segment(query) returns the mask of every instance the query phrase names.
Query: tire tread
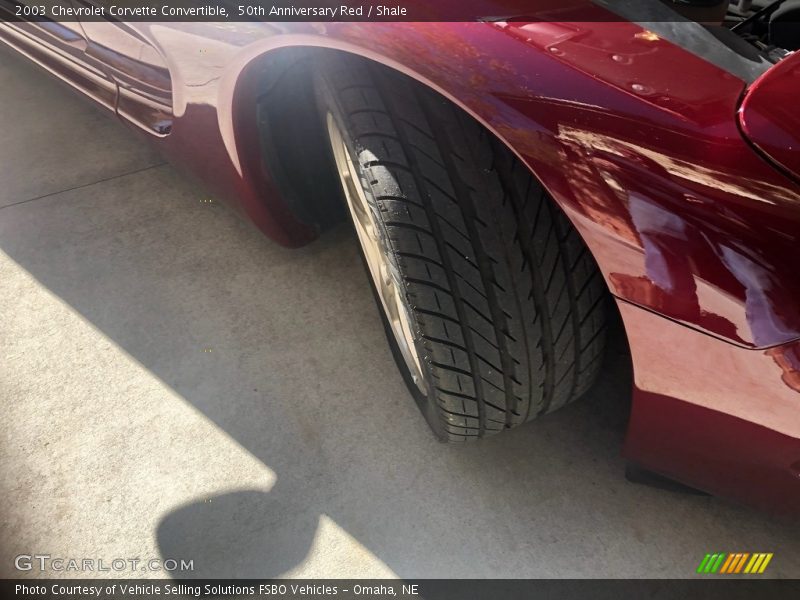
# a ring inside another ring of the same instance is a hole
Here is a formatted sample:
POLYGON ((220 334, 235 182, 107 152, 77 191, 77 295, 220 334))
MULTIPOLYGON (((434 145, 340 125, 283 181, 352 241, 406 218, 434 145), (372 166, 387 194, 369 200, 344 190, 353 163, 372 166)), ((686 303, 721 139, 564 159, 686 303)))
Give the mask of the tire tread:
POLYGON ((588 390, 599 371, 605 340, 607 290, 591 256, 576 231, 530 172, 480 125, 448 101, 399 74, 357 58, 325 60, 318 72, 318 86, 327 91, 343 115, 363 172, 405 284, 426 367, 431 377, 437 422, 431 425, 445 441, 464 441, 492 435, 567 404, 588 390))

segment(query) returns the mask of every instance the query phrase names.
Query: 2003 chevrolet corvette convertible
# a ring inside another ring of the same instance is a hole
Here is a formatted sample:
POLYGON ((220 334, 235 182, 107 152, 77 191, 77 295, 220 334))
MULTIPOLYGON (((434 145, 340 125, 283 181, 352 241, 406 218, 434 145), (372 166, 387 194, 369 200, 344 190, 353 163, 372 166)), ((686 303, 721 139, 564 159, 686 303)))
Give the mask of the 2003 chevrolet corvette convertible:
POLYGON ((95 9, 95 17, 66 21, 12 18, 29 4, 4 0, 0 39, 153 139, 173 161, 191 169, 281 245, 300 246, 343 217, 352 219, 397 364, 434 434, 443 441, 469 441, 503 432, 563 406, 590 390, 601 366, 610 311, 620 312, 634 364, 634 395, 624 454, 634 465, 706 491, 779 511, 800 509, 800 108, 800 1, 678 0, 443 1, 424 8, 432 19, 458 5, 485 19, 455 22, 125 22, 95 18, 105 0, 58 0, 60 4, 95 9))

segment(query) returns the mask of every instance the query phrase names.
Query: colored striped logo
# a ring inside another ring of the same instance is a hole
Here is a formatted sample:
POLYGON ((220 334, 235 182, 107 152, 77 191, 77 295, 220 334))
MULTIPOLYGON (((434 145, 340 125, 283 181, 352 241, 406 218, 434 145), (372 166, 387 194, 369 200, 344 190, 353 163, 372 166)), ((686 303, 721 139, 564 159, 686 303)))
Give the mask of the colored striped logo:
POLYGON ((773 556, 773 553, 715 553, 713 554, 706 554, 698 567, 696 572, 702 574, 760 574, 764 572, 773 556))

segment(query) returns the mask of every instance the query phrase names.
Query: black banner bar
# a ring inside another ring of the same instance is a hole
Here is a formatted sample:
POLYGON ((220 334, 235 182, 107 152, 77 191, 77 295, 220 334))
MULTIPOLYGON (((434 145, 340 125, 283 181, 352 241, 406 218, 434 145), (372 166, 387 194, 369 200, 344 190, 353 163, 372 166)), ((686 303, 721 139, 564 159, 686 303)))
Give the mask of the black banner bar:
POLYGON ((129 22, 356 22, 464 22, 506 20, 597 22, 607 21, 668 22, 686 20, 661 0, 379 0, 79 0, 0 0, 0 22, 41 21, 69 22, 114 20, 129 22))
POLYGON ((236 599, 320 600, 394 600, 514 600, 521 599, 564 600, 574 599, 617 600, 630 598, 656 600, 692 599, 761 600, 800 598, 800 580, 780 580, 707 576, 689 580, 453 580, 433 579, 411 580, 354 580, 336 579, 314 580, 203 580, 52 579, 0 580, 0 597, 7 599, 48 600, 135 600, 213 598, 236 599))

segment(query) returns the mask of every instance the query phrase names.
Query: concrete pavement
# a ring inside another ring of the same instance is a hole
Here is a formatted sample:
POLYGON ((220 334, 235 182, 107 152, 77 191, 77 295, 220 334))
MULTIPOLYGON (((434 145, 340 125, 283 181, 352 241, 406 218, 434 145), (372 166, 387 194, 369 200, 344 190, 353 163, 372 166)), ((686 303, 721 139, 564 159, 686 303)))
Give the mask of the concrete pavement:
POLYGON ((428 432, 393 364, 350 230, 343 225, 304 249, 289 251, 275 245, 181 176, 123 127, 16 56, 0 50, 0 95, 5 112, 0 143, 0 386, 2 449, 0 457, 0 577, 55 575, 14 570, 15 555, 43 553, 61 557, 192 559, 195 569, 175 576, 432 577, 689 577, 706 551, 774 551, 768 575, 800 578, 800 527, 718 499, 656 490, 625 482, 620 456, 631 377, 622 345, 616 342, 598 388, 579 403, 513 432, 469 447, 440 446, 428 432))

